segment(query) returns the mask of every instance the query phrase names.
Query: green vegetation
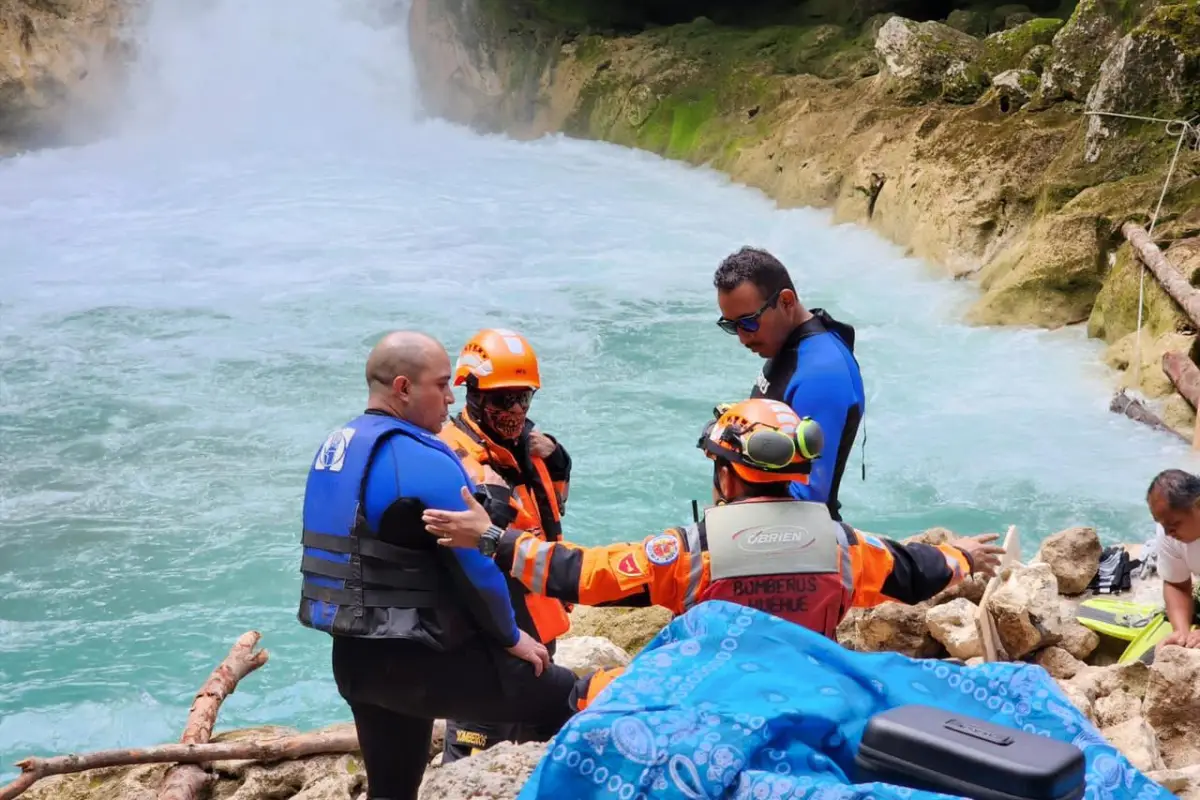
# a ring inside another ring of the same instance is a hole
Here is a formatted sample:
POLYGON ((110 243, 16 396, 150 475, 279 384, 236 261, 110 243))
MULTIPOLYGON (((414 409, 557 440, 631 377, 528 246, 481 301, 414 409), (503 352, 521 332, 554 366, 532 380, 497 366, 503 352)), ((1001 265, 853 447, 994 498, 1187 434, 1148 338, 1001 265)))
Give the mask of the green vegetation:
POLYGON ((1031 20, 1017 27, 988 36, 983 42, 984 53, 979 62, 981 68, 992 76, 1008 70, 1017 68, 1026 54, 1036 46, 1050 44, 1054 36, 1064 25, 1064 20, 1053 18, 1040 18, 1031 20))
MULTIPOLYGON (((1122 244, 1116 252, 1116 261, 1097 296, 1088 324, 1088 335, 1111 343, 1136 330, 1138 319, 1138 302, 1141 285, 1141 267, 1128 244, 1122 244)), ((1189 322, 1186 316, 1155 279, 1144 280, 1143 331, 1150 341, 1164 334, 1187 329, 1189 322)))

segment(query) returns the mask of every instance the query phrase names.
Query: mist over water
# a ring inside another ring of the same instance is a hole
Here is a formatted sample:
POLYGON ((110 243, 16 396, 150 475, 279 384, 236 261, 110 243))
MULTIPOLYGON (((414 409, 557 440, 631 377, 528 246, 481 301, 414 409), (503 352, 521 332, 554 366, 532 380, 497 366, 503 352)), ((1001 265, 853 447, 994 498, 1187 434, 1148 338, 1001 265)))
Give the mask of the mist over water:
POLYGON ((267 723, 309 728, 350 718, 329 676, 328 639, 297 624, 300 506, 308 463, 328 429, 357 414, 364 405, 363 359, 380 334, 397 326, 428 329, 454 352, 485 324, 518 328, 532 340, 544 374, 532 415, 565 443, 576 463, 565 534, 587 543, 636 538, 690 518, 689 500, 709 497, 709 469, 694 442, 714 403, 746 396, 762 362, 716 328, 712 271, 723 256, 745 243, 768 247, 788 264, 805 301, 855 325, 869 399, 864 483, 856 447, 842 488, 847 519, 862 529, 900 537, 940 524, 967 534, 1019 525, 1029 555, 1042 536, 1074 524, 1095 524, 1106 541, 1144 540, 1153 530, 1141 499, 1150 477, 1162 467, 1191 465, 1185 446, 1107 412, 1112 382, 1083 331, 975 330, 957 322, 976 288, 943 280, 878 237, 810 210, 778 211, 768 199, 713 174, 615 147, 551 137, 530 144, 477 135, 438 121, 418 121, 402 4, 347 4, 331 0, 184 3, 159 0, 150 8, 133 95, 115 136, 90 146, 32 152, 0 163, 0 575, 0 766, 24 756, 175 740, 194 692, 240 632, 260 629, 272 659, 223 704, 219 728, 267 723))

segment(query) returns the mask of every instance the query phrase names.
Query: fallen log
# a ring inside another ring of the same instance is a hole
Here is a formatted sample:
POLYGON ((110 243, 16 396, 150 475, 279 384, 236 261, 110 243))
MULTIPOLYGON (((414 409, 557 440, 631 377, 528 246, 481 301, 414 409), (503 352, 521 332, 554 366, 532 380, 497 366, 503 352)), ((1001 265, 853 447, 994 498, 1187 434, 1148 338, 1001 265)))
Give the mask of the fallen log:
POLYGON ((1156 430, 1168 433, 1187 442, 1187 438, 1168 425, 1144 404, 1140 401, 1127 395, 1124 390, 1119 390, 1114 396, 1110 404, 1110 411, 1126 416, 1135 421, 1146 425, 1156 430))
POLYGON ((1200 408, 1200 368, 1187 356, 1179 352, 1169 351, 1163 354, 1162 363, 1163 369, 1181 395, 1195 408, 1200 408))
POLYGON ((316 755, 358 753, 359 749, 356 729, 352 728, 312 732, 268 739, 184 744, 180 743, 130 749, 116 749, 44 758, 32 757, 16 762, 23 772, 16 780, 0 789, 0 800, 12 800, 20 795, 38 780, 49 776, 75 773, 93 769, 154 763, 203 764, 227 760, 247 760, 267 763, 304 758, 316 755))
MULTIPOLYGON (((248 631, 240 636, 227 655, 211 674, 195 695, 180 743, 185 744, 200 744, 209 742, 219 708, 224 699, 235 690, 239 681, 251 672, 267 663, 269 655, 266 650, 254 651, 262 635, 256 631, 248 631)), ((196 800, 211 778, 211 774, 195 764, 179 764, 169 769, 164 778, 159 791, 158 800, 196 800)))
POLYGON ((1128 240, 1141 261, 1151 270, 1164 290, 1175 300, 1195 325, 1200 328, 1200 292, 1192 286, 1185 275, 1168 261, 1163 253, 1153 242, 1145 230, 1130 220, 1121 226, 1122 235, 1128 240))

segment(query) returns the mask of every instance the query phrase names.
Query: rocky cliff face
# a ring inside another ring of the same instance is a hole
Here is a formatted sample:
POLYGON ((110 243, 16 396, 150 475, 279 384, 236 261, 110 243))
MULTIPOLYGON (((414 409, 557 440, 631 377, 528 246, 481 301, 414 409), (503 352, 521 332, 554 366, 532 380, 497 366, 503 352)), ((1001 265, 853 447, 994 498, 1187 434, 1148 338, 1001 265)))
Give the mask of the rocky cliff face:
MULTIPOLYGON (((1083 0, 1039 17, 1024 6, 954 10, 943 20, 914 21, 887 11, 897 5, 880 0, 845 22, 814 21, 750 29, 721 26, 706 18, 626 35, 590 34, 586 26, 551 23, 516 0, 413 0, 410 24, 412 46, 428 112, 482 129, 526 138, 554 131, 628 145, 721 170, 789 205, 831 207, 838 221, 863 222, 954 276, 976 279, 983 291, 967 318, 977 324, 1030 324, 1050 327, 1087 322, 1090 333, 1113 345, 1108 363, 1126 366, 1137 299, 1136 273, 1118 229, 1124 220, 1150 221, 1177 141, 1161 123, 1086 115, 1088 109, 1170 118, 1194 116, 1200 107, 1200 0, 1083 0)), ((1200 235, 1200 142, 1191 137, 1184 147, 1154 235, 1163 247, 1200 235)), ((1154 333, 1143 333, 1142 357, 1149 358, 1160 337, 1195 334, 1168 297, 1151 296, 1154 333)), ((1152 397, 1171 393, 1156 365, 1138 376, 1152 397)), ((1171 421, 1191 434, 1191 413, 1181 399, 1171 421)))
POLYGON ((121 66, 128 54, 128 46, 121 36, 121 26, 132 4, 121 0, 0 0, 0 117, 0 156, 23 147, 52 144, 93 134, 106 107, 121 83, 121 66))

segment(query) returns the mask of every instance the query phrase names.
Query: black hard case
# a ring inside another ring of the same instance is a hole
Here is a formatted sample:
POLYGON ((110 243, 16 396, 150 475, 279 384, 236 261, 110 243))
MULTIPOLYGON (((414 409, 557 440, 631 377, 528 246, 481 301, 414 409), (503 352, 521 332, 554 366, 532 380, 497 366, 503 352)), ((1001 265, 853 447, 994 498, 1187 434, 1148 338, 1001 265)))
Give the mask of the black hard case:
POLYGON ((1077 800, 1085 794, 1085 758, 1081 750, 1070 744, 964 715, 956 715, 928 705, 906 705, 878 714, 868 721, 856 759, 856 783, 880 782, 983 800, 1077 800))

